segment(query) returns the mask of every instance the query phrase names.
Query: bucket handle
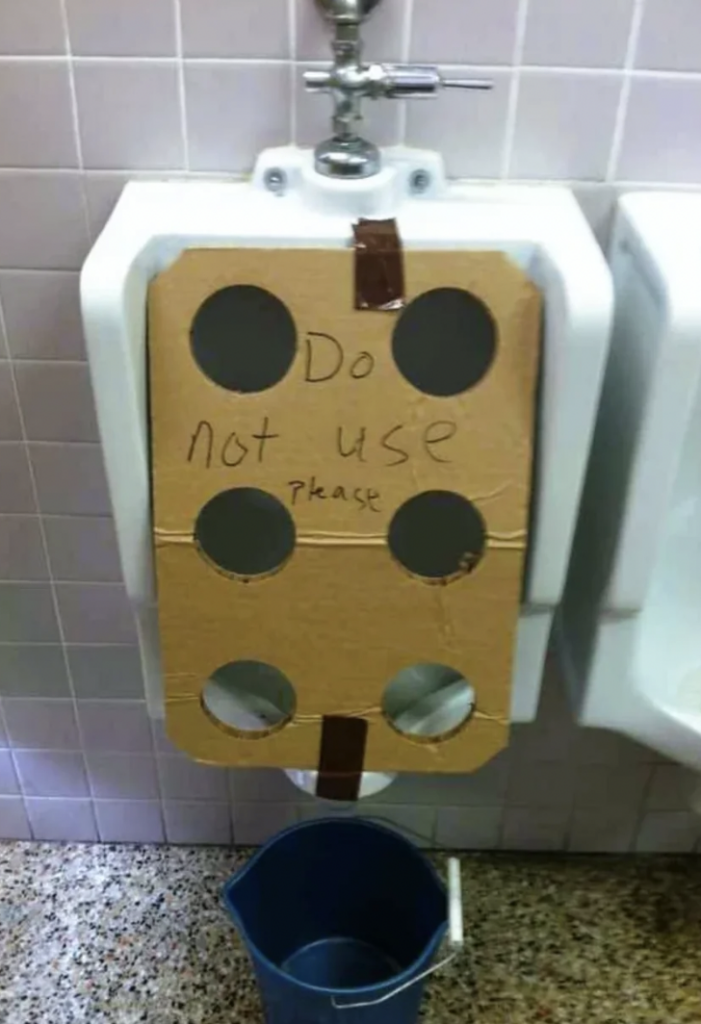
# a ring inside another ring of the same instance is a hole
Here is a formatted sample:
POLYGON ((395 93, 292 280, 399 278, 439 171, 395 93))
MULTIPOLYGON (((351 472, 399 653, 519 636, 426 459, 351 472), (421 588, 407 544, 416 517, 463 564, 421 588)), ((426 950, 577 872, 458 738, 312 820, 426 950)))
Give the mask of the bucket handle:
POLYGON ((420 974, 380 997, 373 1000, 350 1003, 339 1003, 332 997, 333 1009, 344 1010, 366 1008, 384 1003, 441 970, 457 958, 464 947, 464 925, 461 872, 459 858, 451 857, 448 861, 448 875, 449 945, 451 952, 436 964, 432 965, 420 974))

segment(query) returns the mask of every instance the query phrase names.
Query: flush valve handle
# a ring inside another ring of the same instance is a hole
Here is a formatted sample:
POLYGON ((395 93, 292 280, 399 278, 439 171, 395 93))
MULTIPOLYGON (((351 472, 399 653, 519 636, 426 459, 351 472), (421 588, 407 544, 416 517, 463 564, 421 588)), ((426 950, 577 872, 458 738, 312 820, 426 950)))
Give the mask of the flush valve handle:
POLYGON ((365 178, 378 173, 381 168, 381 158, 378 148, 357 133, 362 117, 362 100, 367 99, 406 99, 435 97, 444 87, 484 91, 493 88, 491 81, 479 79, 445 79, 436 67, 404 64, 365 64, 362 59, 361 25, 382 0, 315 0, 335 28, 333 46, 334 62, 329 68, 305 72, 304 79, 308 92, 330 94, 334 100, 333 137, 320 144, 315 150, 315 165, 318 172, 330 177, 365 178))

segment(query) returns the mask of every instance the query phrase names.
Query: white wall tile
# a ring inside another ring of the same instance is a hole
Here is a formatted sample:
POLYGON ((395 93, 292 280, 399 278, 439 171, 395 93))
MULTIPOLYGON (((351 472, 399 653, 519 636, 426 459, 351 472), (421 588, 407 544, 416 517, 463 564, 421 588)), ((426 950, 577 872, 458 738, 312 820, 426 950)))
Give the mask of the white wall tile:
POLYGON ((190 163, 193 170, 240 172, 251 170, 258 154, 265 148, 285 145, 290 142, 291 116, 291 72, 288 64, 228 63, 187 62, 185 68, 187 116, 190 145, 190 163), (242 97, 249 97, 249 101, 243 104, 242 97), (259 115, 265 109, 265 118, 259 115))
POLYGON ((452 0, 415 0, 411 40, 411 59, 431 63, 488 64, 507 64, 512 62, 516 37, 518 0, 472 0, 468 3, 456 3, 452 0))
POLYGON ((649 78, 635 78, 632 83, 621 152, 616 172, 617 178, 628 181, 681 182, 695 183, 701 180, 701 133, 697 130, 701 119, 701 80, 691 79, 655 77, 649 78))
POLYGON ((594 73, 535 71, 526 70, 522 73, 513 150, 510 172, 513 177, 531 179, 538 178, 600 180, 606 175, 622 83, 621 77, 614 73, 594 73))
POLYGON ((646 0, 636 55, 636 66, 640 68, 666 70, 701 71, 701 5, 695 0, 646 0))
POLYGON ((184 155, 178 72, 176 62, 121 61, 87 62, 76 60, 75 65, 75 79, 79 122, 85 168, 94 169, 177 169, 183 167, 184 155))
POLYGON ((533 0, 529 0, 523 63, 537 65, 614 68, 623 65, 631 30, 634 0, 533 0))
POLYGON ((435 101, 407 101, 407 145, 439 150, 444 157, 449 176, 477 178, 495 177, 500 174, 506 137, 507 117, 511 84, 511 72, 480 68, 443 67, 442 71, 451 78, 470 77, 487 77, 495 84, 491 92, 465 92, 460 90, 446 91, 435 101))
POLYGON ((289 58, 291 37, 288 0, 214 0, 180 0, 182 19, 183 51, 186 57, 255 58, 289 58))

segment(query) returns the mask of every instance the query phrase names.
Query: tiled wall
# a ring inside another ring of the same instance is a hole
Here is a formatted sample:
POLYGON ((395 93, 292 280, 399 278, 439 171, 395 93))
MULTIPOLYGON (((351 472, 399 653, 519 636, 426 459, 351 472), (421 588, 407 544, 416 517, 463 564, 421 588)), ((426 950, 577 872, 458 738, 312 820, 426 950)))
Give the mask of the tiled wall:
MULTIPOLYGON (((300 83, 302 65, 325 57, 328 35, 309 0, 4 0, 0 16, 0 837, 222 841, 253 842, 318 807, 289 786, 280 772, 224 772, 194 765, 177 754, 145 714, 132 623, 122 587, 80 327, 77 270, 125 181, 136 174, 246 173, 260 148, 295 141, 309 145, 327 133, 328 100, 304 96, 300 83)), ((604 237, 617 188, 638 184, 701 185, 701 2, 695 0, 385 0, 367 37, 370 56, 438 61, 457 75, 479 72, 495 80, 491 94, 446 93, 436 103, 379 104, 368 113, 369 133, 378 143, 406 142, 443 150, 452 176, 567 180, 572 182, 600 237, 604 237)), ((593 850, 692 850, 701 833, 688 807, 693 780, 688 773, 615 736, 572 728, 555 680, 549 678, 538 723, 515 730, 511 750, 474 777, 403 779, 365 811, 393 819, 428 839, 464 847, 593 850)))

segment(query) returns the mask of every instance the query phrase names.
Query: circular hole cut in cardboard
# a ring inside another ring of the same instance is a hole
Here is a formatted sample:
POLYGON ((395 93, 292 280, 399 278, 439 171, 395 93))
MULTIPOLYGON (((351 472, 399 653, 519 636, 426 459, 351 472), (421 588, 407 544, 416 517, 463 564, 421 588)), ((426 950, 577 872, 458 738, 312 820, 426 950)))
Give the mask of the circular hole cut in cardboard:
POLYGON ((294 321, 286 305, 268 290, 252 285, 237 285, 224 288, 212 294, 200 307, 192 323, 191 336, 192 352, 199 367, 210 380, 228 390, 241 393, 257 393, 275 386, 287 375, 295 356, 297 347, 297 334, 294 321))
POLYGON ((271 574, 279 570, 294 552, 296 532, 291 514, 277 498, 267 492, 253 488, 235 488, 218 494, 203 507, 196 521, 194 535, 199 552, 219 571, 244 580, 271 574))
POLYGON ((448 491, 426 491, 408 500, 396 512, 389 527, 388 545, 395 559, 412 574, 432 583, 446 583, 471 573, 482 559, 486 545, 486 525, 478 509, 467 499, 456 493, 448 491))
POLYGON ((242 738, 263 738, 279 730, 293 718, 296 705, 296 697, 293 685, 282 672, 273 666, 263 662, 242 660, 229 663, 217 670, 204 686, 201 698, 202 707, 210 719, 221 729, 242 738))
POLYGON ((405 668, 388 684, 383 695, 382 708, 386 719, 393 728, 403 736, 416 742, 433 743, 452 737, 468 723, 475 709, 476 697, 474 688, 459 671, 443 665, 426 663, 405 668))
POLYGON ((490 369, 496 353, 497 341, 497 326, 489 308, 477 297, 466 290, 446 287, 428 291, 411 302, 400 316, 393 333, 393 356, 398 369, 407 381, 423 393, 440 397, 454 396, 465 392, 480 382, 490 369))

